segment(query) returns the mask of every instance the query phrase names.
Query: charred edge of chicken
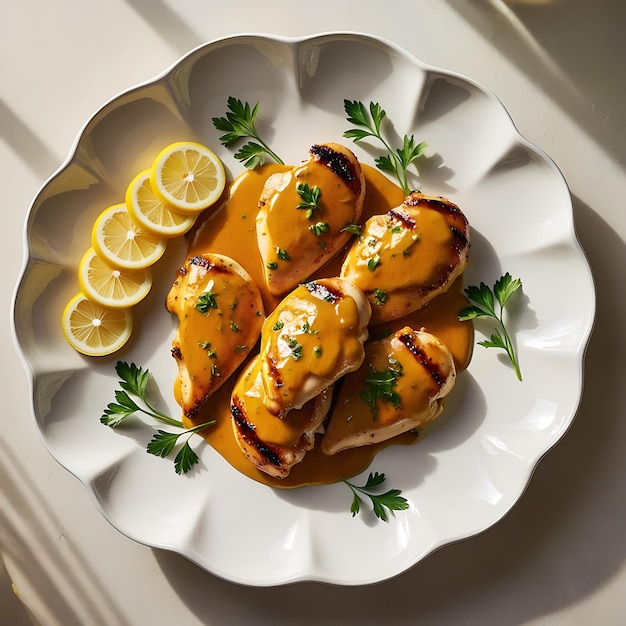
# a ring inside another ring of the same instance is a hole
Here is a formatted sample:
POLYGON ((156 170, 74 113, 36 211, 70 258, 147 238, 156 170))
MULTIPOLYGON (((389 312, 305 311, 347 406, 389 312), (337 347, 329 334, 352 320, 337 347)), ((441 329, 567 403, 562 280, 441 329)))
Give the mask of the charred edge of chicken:
POLYGON ((419 364, 425 369, 436 384, 441 388, 445 383, 447 379, 438 363, 434 362, 424 349, 416 344, 412 335, 408 333, 404 333, 398 336, 398 340, 403 344, 416 359, 419 364))
POLYGON ((334 150, 328 146, 315 144, 310 148, 310 152, 317 161, 322 163, 328 167, 331 171, 345 182, 352 190, 357 195, 361 190, 361 184, 359 175, 354 164, 346 155, 334 150))
POLYGON ((231 416, 234 421, 238 431, 242 437, 250 447, 254 448, 269 464, 277 468, 282 467, 282 462, 279 455, 261 440, 256 433, 256 427, 246 419, 244 411, 238 398, 234 396, 231 405, 231 416))

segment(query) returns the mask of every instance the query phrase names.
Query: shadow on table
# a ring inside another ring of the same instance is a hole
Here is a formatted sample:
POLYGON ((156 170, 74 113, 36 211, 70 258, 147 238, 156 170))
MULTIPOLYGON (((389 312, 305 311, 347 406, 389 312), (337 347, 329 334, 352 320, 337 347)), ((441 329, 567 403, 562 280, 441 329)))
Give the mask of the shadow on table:
POLYGON ((449 6, 460 15, 496 49, 516 65, 554 101, 617 162, 623 164, 626 160, 626 83, 624 79, 623 66, 626 59, 626 39, 623 26, 626 20, 626 4, 620 0, 493 0, 448 0, 449 6))
POLYGON ((501 522, 479 536, 440 549, 411 570, 391 580, 368 587, 339 587, 310 583, 274 588, 245 588, 217 579, 174 553, 155 551, 157 561, 181 600, 205 623, 254 624, 285 624, 294 622, 293 607, 302 607, 297 616, 298 624, 337 623, 379 624, 393 618, 393 624, 463 624, 471 614, 473 623, 487 624, 522 623, 560 612, 605 585, 623 566, 626 554, 622 531, 626 526, 626 499, 622 498, 626 463, 622 442, 626 439, 624 365, 615 366, 615 347, 625 345, 626 298, 623 290, 616 288, 618 269, 626 266, 626 251, 623 240, 589 207, 574 197, 575 223, 595 274, 598 294, 596 327, 587 353, 584 394, 578 415, 566 437, 542 460, 523 498, 501 522))
POLYGON ((203 42, 203 38, 184 21, 176 12, 171 9, 161 0, 126 0, 129 5, 149 23, 160 34, 177 50, 182 54, 203 42))

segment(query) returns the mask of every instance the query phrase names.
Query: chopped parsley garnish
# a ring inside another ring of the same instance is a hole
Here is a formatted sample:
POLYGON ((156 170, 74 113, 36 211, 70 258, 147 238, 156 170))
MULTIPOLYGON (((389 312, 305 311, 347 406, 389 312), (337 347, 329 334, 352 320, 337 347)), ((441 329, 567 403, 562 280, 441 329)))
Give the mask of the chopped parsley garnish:
POLYGON ((309 229, 315 236, 319 237, 330 230, 329 224, 325 222, 317 222, 309 227, 309 229))
POLYGON ((357 224, 348 224, 342 228, 340 232, 348 232, 355 235, 360 236, 361 234, 362 229, 361 225, 357 224))
POLYGON ((370 271, 374 271, 376 268, 380 263, 380 259, 379 255, 375 255, 375 256, 369 259, 367 265, 367 266, 370 271))
POLYGON ((300 359, 303 355, 303 346, 297 342, 297 340, 293 338, 286 338, 287 344, 291 351, 291 357, 296 361, 300 359))
POLYGON ((230 324, 230 329, 234 332, 240 332, 241 329, 235 321, 231 321, 230 324))
POLYGON ((208 356, 213 359, 217 359, 217 355, 216 352, 211 349, 211 344, 210 342, 202 341, 198 341, 198 345, 203 349, 207 351, 208 356))
POLYGON ((394 408, 398 409, 401 405, 401 398, 395 390, 397 385, 397 381, 403 374, 401 365, 395 360, 388 369, 381 371, 377 371, 373 366, 365 381, 365 387, 360 393, 361 399, 369 406, 371 411, 375 417, 378 413, 378 408, 377 404, 379 400, 391 403, 394 408))
POLYGON ((277 255, 279 259, 284 260, 290 260, 291 258, 287 251, 281 248, 277 247, 275 249, 277 255))
POLYGON ((272 328, 272 330, 277 331, 281 330, 284 326, 284 322, 283 322, 279 320, 279 321, 276 322, 272 328))
POLYGON ((267 268, 271 270, 274 270, 278 268, 278 263, 274 261, 271 261, 267 263, 267 268))
POLYGON ((209 291, 202 294, 198 297, 195 305, 195 309, 199 311, 204 315, 208 314, 210 309, 217 309, 218 305, 216 299, 217 294, 212 293, 214 292, 209 291))
POLYGON ((302 182, 296 184, 296 190, 302 201, 296 206, 297 209, 306 210, 306 219, 312 219, 313 213, 314 210, 319 208, 318 204, 321 198, 321 190, 318 186, 310 187, 308 183, 300 183, 302 182))
POLYGON ((375 304, 379 306, 383 306, 386 302, 388 297, 388 294, 384 291, 377 288, 375 289, 374 290, 374 300, 375 304))

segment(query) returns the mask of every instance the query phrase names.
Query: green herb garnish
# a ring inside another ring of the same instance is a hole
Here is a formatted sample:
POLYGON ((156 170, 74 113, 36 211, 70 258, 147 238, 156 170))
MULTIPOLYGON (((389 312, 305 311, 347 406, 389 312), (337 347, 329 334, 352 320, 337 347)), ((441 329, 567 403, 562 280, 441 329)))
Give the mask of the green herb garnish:
POLYGON ((198 297, 195 305, 195 309, 199 311, 204 315, 208 314, 210 309, 217 309, 218 305, 216 299, 216 294, 210 291, 202 294, 198 297))
POLYGON ((165 458, 172 452, 180 437, 187 435, 185 442, 176 455, 174 462, 176 474, 187 473, 193 465, 197 464, 199 460, 198 456, 189 444, 190 437, 196 432, 204 428, 215 424, 217 420, 212 420, 177 433, 172 433, 165 431, 159 429, 148 444, 146 450, 148 453, 165 458))
POLYGON ((277 247, 275 248, 278 258, 281 260, 291 260, 291 258, 288 252, 281 248, 277 247))
POLYGON ((144 370, 133 363, 129 364, 125 362, 118 361, 115 367, 117 373, 120 378, 119 385, 122 389, 114 391, 116 402, 108 404, 100 419, 102 423, 113 428, 117 427, 123 420, 137 412, 141 412, 162 422, 173 426, 184 427, 183 423, 160 412, 150 404, 147 398, 147 388, 150 378, 150 370, 144 370), (141 400, 144 406, 139 406, 128 394, 136 396, 141 400))
POLYGON ((380 263, 380 259, 379 255, 375 255, 375 256, 369 259, 367 265, 367 266, 370 271, 374 271, 376 268, 380 263))
POLYGON ((391 489, 381 494, 375 492, 376 488, 380 486, 386 479, 384 473, 370 473, 365 485, 361 487, 355 485, 341 476, 337 477, 349 487, 353 494, 353 499, 350 510, 353 517, 359 513, 362 500, 360 494, 367 496, 370 500, 373 506, 373 511, 377 518, 385 522, 389 521, 387 510, 395 517, 394 511, 405 510, 409 508, 409 502, 401 495, 401 491, 397 489, 391 489))
POLYGON ((329 224, 325 222, 318 222, 310 226, 309 229, 313 234, 319 237, 330 230, 329 224))
POLYGON ((463 309, 459 314, 459 320, 464 321, 472 320, 478 317, 492 317, 497 321, 502 332, 497 328, 488 340, 478 342, 480 346, 499 348, 505 350, 511 362, 518 380, 523 380, 514 347, 505 326, 503 319, 504 308, 512 295, 523 286, 520 279, 513 279, 508 272, 495 282, 493 291, 482 281, 479 286, 470 286, 465 289, 465 294, 473 304, 463 309), (494 294, 499 306, 495 308, 494 294))
POLYGON ((369 406, 371 411, 375 417, 378 413, 377 400, 382 400, 391 403, 397 410, 401 405, 401 397, 395 390, 397 383, 397 379, 403 375, 402 366, 395 359, 391 366, 385 370, 379 371, 372 367, 370 372, 365 379, 365 387, 360 393, 361 399, 369 406))
POLYGON ((368 111, 364 104, 358 101, 343 100, 348 122, 358 127, 347 130, 343 136, 357 142, 369 137, 377 138, 382 143, 389 154, 375 158, 376 166, 382 171, 394 176, 407 196, 411 191, 408 181, 407 167, 420 157, 427 144, 423 142, 416 144, 414 136, 404 135, 402 148, 394 150, 383 137, 381 127, 382 122, 386 116, 386 112, 378 103, 370 102, 368 111))
POLYGON ((212 121, 216 129, 225 133, 218 138, 224 147, 230 147, 240 139, 250 138, 256 140, 249 142, 242 146, 234 156, 237 160, 241 161, 246 168, 253 169, 262 165, 265 154, 269 156, 279 164, 284 164, 283 160, 271 150, 269 146, 260 138, 255 127, 255 120, 259 106, 259 102, 252 107, 247 102, 243 103, 232 96, 228 98, 226 117, 213 117, 212 121))
POLYGON ((297 340, 293 338, 286 338, 287 344, 291 351, 291 357, 296 361, 300 359, 303 355, 303 346, 297 342, 297 340))
POLYGON ((348 224, 341 229, 341 232, 348 232, 355 235, 360 236, 361 236, 362 227, 360 224, 356 224, 350 223, 352 224, 348 224))
POLYGON ((208 356, 213 359, 217 359, 217 354, 211 347, 211 343, 206 341, 198 341, 198 345, 203 349, 207 351, 208 356))
MULTIPOLYGON (((115 392, 116 403, 109 403, 100 419, 101 423, 115 429, 127 418, 137 412, 141 412, 161 422, 175 427, 184 428, 182 421, 176 420, 160 412, 151 405, 147 398, 147 389, 150 378, 149 370, 144 370, 133 363, 118 361, 115 367, 117 373, 120 378, 119 385, 122 389, 115 392), (136 403, 129 395, 135 396, 141 400, 143 407, 136 403)), ((198 457, 188 443, 189 437, 194 433, 204 428, 216 424, 214 419, 178 433, 169 433, 160 429, 148 445, 147 452, 163 457, 168 456, 175 446, 179 437, 188 434, 189 436, 175 458, 175 472, 180 473, 186 473, 192 466, 198 462, 198 457)))
POLYGON ((388 294, 384 291, 377 288, 375 288, 373 294, 374 292, 374 300, 375 304, 379 306, 383 306, 386 302, 388 298, 388 294))
POLYGON ((302 182, 296 184, 296 190, 302 201, 296 207, 297 209, 306 210, 306 219, 312 219, 314 209, 319 209, 318 205, 321 198, 321 190, 318 186, 310 187, 308 183, 300 183, 302 182))

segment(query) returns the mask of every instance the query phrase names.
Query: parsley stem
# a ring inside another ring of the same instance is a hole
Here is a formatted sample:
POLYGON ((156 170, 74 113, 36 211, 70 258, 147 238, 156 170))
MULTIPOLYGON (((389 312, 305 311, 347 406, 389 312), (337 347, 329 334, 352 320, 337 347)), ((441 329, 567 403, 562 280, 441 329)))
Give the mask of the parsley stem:
POLYGON ((522 382, 522 377, 520 369, 512 342, 509 335, 503 322, 503 314, 502 309, 498 317, 501 328, 503 332, 503 336, 505 344, 505 349, 508 355, 513 366, 514 371, 518 380, 522 382))
POLYGON ((183 422, 170 417, 162 413, 157 410, 144 400, 145 403, 149 410, 142 409, 143 412, 161 422, 175 427, 184 428, 183 422))
POLYGON ((272 158, 280 165, 284 165, 284 161, 257 135, 255 133, 254 137, 263 147, 272 158))
POLYGON ((214 419, 209 421, 208 421, 187 429, 182 433, 180 434, 188 434, 190 435, 199 431, 207 427, 212 426, 216 424, 216 420, 214 419))

